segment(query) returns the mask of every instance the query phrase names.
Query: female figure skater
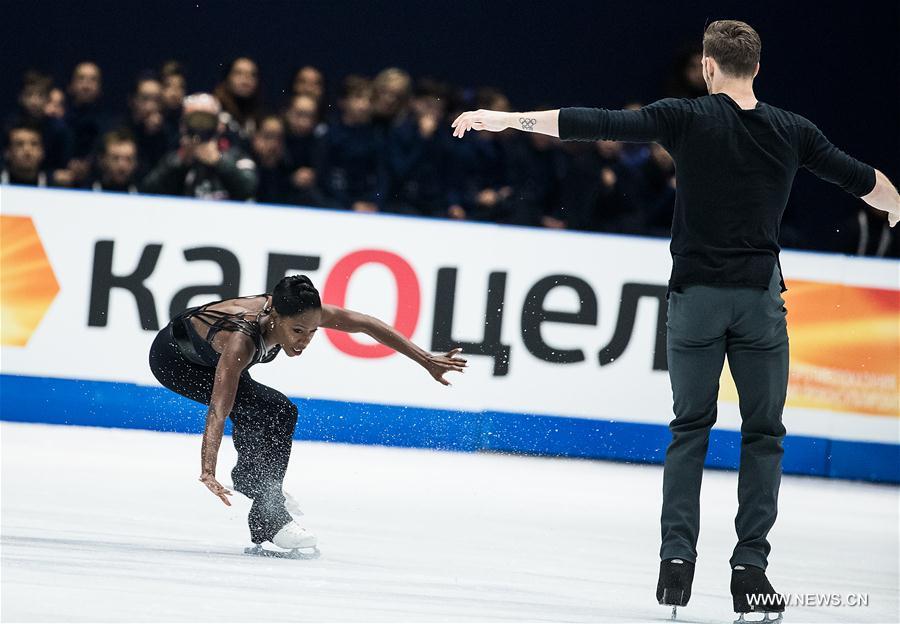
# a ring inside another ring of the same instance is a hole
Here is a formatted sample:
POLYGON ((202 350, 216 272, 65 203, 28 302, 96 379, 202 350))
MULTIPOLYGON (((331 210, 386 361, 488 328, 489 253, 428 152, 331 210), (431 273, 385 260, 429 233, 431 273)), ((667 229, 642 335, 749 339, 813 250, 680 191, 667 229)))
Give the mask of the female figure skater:
POLYGON ((239 457, 232 471, 233 488, 253 500, 248 520, 252 540, 257 547, 246 552, 269 553, 259 547, 265 540, 288 550, 314 548, 318 540, 309 531, 299 526, 285 508, 282 483, 286 472, 298 409, 285 395, 252 379, 248 370, 256 364, 271 362, 281 350, 291 357, 300 356, 320 327, 364 333, 422 365, 436 381, 450 385, 442 376, 449 371, 463 371, 467 361, 458 356, 460 348, 439 356, 426 352, 384 322, 370 316, 323 303, 308 276, 298 275, 282 278, 272 293, 226 300, 192 308, 175 317, 155 338, 148 357, 152 373, 163 386, 181 395, 209 406, 202 440, 200 481, 228 506, 231 493, 215 479, 216 465, 226 417, 230 415, 233 423, 233 441, 239 457))

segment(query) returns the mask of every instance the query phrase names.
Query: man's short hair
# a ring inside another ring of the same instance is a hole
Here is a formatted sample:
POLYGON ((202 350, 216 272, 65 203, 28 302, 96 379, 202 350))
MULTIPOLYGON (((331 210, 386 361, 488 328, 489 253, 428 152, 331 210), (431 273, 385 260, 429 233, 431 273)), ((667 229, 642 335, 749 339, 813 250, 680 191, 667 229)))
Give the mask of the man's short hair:
POLYGON ((129 142, 136 145, 135 139, 132 133, 126 128, 119 128, 105 133, 102 138, 102 154, 105 155, 107 154, 111 145, 129 142))
POLYGON ((145 82, 155 82, 160 83, 160 78, 158 74, 152 70, 145 69, 140 71, 137 75, 133 83, 131 93, 132 97, 137 95, 141 85, 145 82))
POLYGON ((48 75, 39 71, 31 69, 26 71, 23 76, 22 83, 22 91, 29 90, 37 90, 44 95, 48 96, 53 87, 53 79, 48 75))
POLYGON ((7 140, 7 145, 11 144, 13 132, 22 131, 27 131, 32 132, 38 135, 38 140, 43 141, 43 135, 40 124, 32 120, 21 119, 9 127, 6 138, 7 140))
POLYGON ((757 65, 760 59, 761 47, 761 41, 757 32, 750 26, 744 22, 735 20, 718 20, 709 24, 704 32, 703 43, 703 49, 704 55, 713 58, 725 73, 735 77, 753 77, 757 65))
POLYGON ((363 76, 353 74, 347 76, 342 83, 339 96, 342 99, 353 97, 371 97, 372 93, 372 85, 371 81, 363 76))
POLYGON ((183 78, 187 75, 185 69, 182 63, 174 59, 170 59, 162 64, 159 74, 162 79, 164 80, 173 76, 178 76, 183 78))

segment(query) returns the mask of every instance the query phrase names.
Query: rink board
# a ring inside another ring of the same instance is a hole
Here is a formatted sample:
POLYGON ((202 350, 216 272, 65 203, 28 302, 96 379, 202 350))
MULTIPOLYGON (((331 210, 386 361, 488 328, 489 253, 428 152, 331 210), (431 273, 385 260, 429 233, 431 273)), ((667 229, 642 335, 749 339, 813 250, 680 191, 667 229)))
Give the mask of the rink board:
MULTIPOLYGON (((293 398, 301 408, 299 438, 475 451, 486 450, 646 462, 661 462, 669 437, 671 395, 665 358, 665 292, 671 261, 665 240, 285 207, 0 186, 2 240, 2 419, 197 432, 203 421, 203 411, 161 389, 147 367, 147 352, 157 330, 179 309, 226 297, 264 292, 285 273, 308 273, 329 303, 363 311, 385 320, 423 347, 437 352, 462 344, 471 365, 465 375, 450 375, 451 389, 437 384, 413 363, 366 338, 324 329, 301 357, 253 368, 253 377, 293 398)), ((897 261, 794 252, 782 253, 791 348, 791 376, 784 420, 788 433, 785 469, 793 473, 900 482, 900 296, 897 261)), ((737 393, 726 367, 721 380, 718 421, 712 435, 708 464, 728 468, 737 466, 740 422, 737 393)))
MULTIPOLYGON (((468 412, 386 405, 292 398, 300 411, 294 439, 345 443, 424 448, 468 452, 487 451, 612 460, 640 463, 662 463, 670 435, 665 425, 498 412, 468 412)), ((143 429, 184 433, 203 433, 205 407, 163 389, 132 384, 40 378, 2 375, 0 379, 0 411, 3 420, 55 424, 143 429)), ((819 437, 789 435, 785 438, 784 473, 900 483, 900 445, 834 440, 819 437)), ((736 469, 739 463, 740 433, 713 428, 706 463, 709 468, 736 469)), ((230 434, 231 424, 228 420, 225 434, 230 434)))

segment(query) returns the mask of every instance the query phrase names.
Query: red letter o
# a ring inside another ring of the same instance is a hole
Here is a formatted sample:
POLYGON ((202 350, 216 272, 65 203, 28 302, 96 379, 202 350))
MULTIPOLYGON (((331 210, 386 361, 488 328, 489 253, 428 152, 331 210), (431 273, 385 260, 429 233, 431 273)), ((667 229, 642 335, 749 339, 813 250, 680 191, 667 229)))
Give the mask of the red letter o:
MULTIPOLYGON (((345 308, 347 287, 352 274, 361 266, 372 263, 382 264, 390 270, 396 282, 398 298, 394 328, 408 338, 412 337, 417 325, 420 307, 420 287, 415 273, 410 264, 397 254, 381 250, 359 250, 339 259, 325 282, 323 302, 345 308)), ((394 353, 393 349, 381 344, 363 344, 356 341, 349 333, 331 329, 325 329, 326 335, 335 347, 348 355, 364 358, 381 358, 394 353)))

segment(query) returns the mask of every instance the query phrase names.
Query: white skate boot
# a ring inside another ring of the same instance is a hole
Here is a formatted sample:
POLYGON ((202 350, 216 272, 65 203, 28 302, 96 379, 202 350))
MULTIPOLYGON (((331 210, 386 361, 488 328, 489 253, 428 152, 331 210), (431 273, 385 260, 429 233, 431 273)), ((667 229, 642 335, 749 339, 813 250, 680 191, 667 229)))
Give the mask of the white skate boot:
POLYGON ((292 520, 285 525, 271 540, 275 545, 286 550, 312 548, 316 546, 317 542, 316 536, 306 529, 300 526, 297 522, 292 520))
POLYGON ((274 545, 285 550, 279 551, 266 549, 260 544, 245 549, 245 554, 264 556, 300 559, 314 559, 319 557, 320 553, 316 547, 317 539, 315 535, 292 520, 285 525, 271 540, 274 545))

